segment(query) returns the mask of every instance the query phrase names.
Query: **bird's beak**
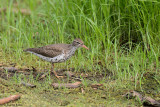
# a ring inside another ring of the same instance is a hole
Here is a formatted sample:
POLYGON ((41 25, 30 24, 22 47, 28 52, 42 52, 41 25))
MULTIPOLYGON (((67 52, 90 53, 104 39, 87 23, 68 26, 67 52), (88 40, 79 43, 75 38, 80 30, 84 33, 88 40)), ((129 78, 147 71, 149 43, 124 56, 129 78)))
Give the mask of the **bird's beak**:
POLYGON ((82 45, 82 47, 87 49, 88 50, 90 49, 84 45, 82 45))

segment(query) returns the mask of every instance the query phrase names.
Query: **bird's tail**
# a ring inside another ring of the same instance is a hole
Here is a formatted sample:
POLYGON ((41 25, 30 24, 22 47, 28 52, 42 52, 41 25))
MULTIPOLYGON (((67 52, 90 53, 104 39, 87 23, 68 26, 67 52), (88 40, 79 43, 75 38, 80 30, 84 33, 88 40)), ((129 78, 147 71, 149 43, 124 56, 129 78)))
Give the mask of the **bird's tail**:
POLYGON ((34 48, 29 48, 22 51, 26 52, 31 51, 32 53, 33 49, 34 48))

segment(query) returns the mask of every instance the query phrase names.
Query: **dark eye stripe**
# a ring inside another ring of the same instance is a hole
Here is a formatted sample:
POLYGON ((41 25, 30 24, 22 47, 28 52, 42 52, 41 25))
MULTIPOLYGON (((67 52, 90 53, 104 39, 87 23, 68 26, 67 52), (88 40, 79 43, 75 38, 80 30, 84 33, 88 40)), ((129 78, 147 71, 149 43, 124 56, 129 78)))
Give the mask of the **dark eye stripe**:
POLYGON ((80 42, 75 42, 78 43, 80 44, 80 42))
POLYGON ((81 44, 79 41, 75 41, 76 43, 81 44))

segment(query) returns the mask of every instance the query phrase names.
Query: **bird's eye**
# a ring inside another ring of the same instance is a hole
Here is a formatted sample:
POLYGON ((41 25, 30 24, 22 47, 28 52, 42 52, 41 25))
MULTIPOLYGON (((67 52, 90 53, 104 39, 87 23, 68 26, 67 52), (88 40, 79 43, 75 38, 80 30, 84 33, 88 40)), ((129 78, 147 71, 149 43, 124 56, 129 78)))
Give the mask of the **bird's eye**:
POLYGON ((77 44, 81 44, 80 45, 82 44, 78 41, 73 41, 77 44))
POLYGON ((81 44, 77 41, 76 42, 77 44, 81 44))

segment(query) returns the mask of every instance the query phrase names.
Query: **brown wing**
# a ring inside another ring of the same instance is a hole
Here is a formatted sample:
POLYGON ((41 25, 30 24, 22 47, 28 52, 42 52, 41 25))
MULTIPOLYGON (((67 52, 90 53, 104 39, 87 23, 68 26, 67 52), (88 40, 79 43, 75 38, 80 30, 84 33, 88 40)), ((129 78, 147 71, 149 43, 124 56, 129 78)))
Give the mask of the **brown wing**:
POLYGON ((62 54, 63 50, 64 52, 66 48, 67 48, 68 44, 52 44, 54 45, 43 46, 45 47, 34 48, 30 48, 23 51, 30 51, 44 56, 49 57, 54 57, 59 55, 62 54))

